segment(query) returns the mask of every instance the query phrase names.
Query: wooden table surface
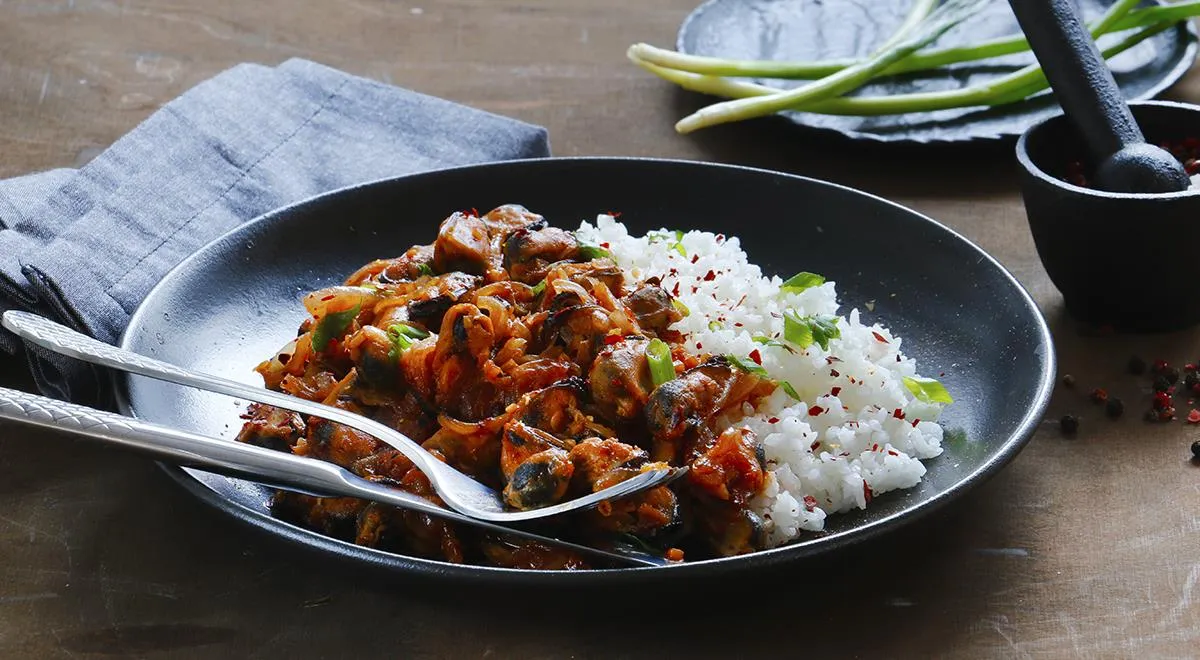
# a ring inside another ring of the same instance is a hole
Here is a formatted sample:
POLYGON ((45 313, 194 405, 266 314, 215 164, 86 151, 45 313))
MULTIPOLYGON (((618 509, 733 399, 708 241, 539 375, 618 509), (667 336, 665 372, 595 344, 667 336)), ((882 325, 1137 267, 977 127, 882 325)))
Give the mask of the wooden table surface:
MULTIPOLYGON (((251 532, 194 502, 143 459, 6 424, 0 434, 0 657, 339 657, 356 651, 364 657, 676 657, 815 653, 814 657, 1193 657, 1200 652, 1200 468, 1187 460, 1197 426, 1147 424, 1138 418, 1147 398, 1144 383, 1123 374, 1130 354, 1182 362, 1200 358, 1200 330, 1155 337, 1086 336, 1070 321, 1036 257, 1017 192, 1011 148, 909 150, 859 146, 791 131, 771 121, 681 137, 672 123, 697 102, 627 64, 623 49, 635 40, 667 45, 695 0, 255 0, 11 0, 0 5, 0 176, 82 164, 165 102, 196 83, 244 60, 274 64, 296 56, 548 126, 555 154, 659 156, 751 164, 830 179, 895 199, 954 227, 997 257, 1032 292, 1054 328, 1062 372, 1076 376, 1077 389, 1057 391, 1048 420, 1073 411, 1084 418, 1078 438, 1064 439, 1053 420, 1044 423, 1026 450, 1000 475, 939 517, 856 550, 734 584, 698 585, 658 597, 640 590, 598 595, 446 590, 437 584, 390 580, 319 560, 251 532), (1086 389, 1101 385, 1122 396, 1132 411, 1113 422, 1086 401, 1086 389)), ((1200 75, 1190 75, 1168 96, 1200 102, 1200 75)), ((29 386, 18 363, 0 365, 3 383, 29 386)), ((1195 295, 1193 282, 1181 284, 1180 295, 1195 295)))

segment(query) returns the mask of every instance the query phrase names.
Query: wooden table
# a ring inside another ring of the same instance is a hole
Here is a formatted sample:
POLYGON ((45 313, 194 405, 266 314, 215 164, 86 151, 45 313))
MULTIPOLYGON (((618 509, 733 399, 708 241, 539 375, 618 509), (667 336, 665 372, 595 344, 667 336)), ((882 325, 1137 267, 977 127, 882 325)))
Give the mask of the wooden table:
MULTIPOLYGON (((26 0, 0 4, 0 176, 82 164, 165 102, 203 79, 244 60, 274 63, 296 56, 548 126, 556 154, 661 156, 752 164, 825 178, 893 198, 948 224, 993 253, 1033 293, 1055 329, 1061 365, 1080 385, 1057 392, 1049 417, 1026 450, 1000 475, 940 517, 857 550, 735 585, 706 585, 657 599, 637 590, 600 596, 511 592, 442 592, 435 583, 393 581, 323 562, 248 531, 189 499, 144 459, 6 425, 0 441, 0 656, 28 658, 115 656, 178 657, 335 657, 357 650, 365 657, 636 657, 797 654, 809 644, 823 657, 1188 657, 1200 652, 1200 468, 1187 462, 1196 426, 1144 424, 1145 384, 1123 374, 1130 354, 1182 362, 1200 358, 1197 331, 1154 337, 1085 337, 1069 319, 1035 255, 1016 188, 1010 148, 902 150, 861 146, 784 131, 771 121, 678 137, 670 126, 698 101, 631 67, 622 53, 632 41, 672 44, 676 27, 697 0, 329 0, 318 3, 216 0, 26 0), (1090 387, 1108 387, 1132 409, 1120 421, 1110 421, 1085 398, 1090 387), (1054 420, 1068 411, 1083 416, 1080 436, 1064 440, 1054 420)), ((1192 75, 1170 93, 1176 98, 1200 102, 1200 75, 1192 75)), ((11 361, 0 367, 5 384, 27 385, 21 366, 11 361)))

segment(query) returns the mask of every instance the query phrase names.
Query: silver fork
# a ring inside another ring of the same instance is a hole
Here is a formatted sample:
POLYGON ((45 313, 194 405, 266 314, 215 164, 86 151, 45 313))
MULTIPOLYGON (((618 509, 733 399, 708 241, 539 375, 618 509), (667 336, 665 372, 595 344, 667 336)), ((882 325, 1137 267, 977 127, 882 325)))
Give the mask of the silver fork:
POLYGON ((187 465, 248 478, 257 482, 295 492, 319 496, 348 496, 421 512, 456 522, 575 551, 584 555, 632 566, 661 566, 667 563, 665 559, 633 550, 614 552, 589 547, 468 517, 441 507, 410 493, 371 482, 333 464, 233 441, 213 438, 16 390, 0 387, 0 418, 65 431, 151 454, 174 464, 187 465))
POLYGON ((57 353, 91 363, 199 389, 214 392, 315 416, 347 426, 368 434, 397 449, 428 477, 434 489, 449 507, 469 517, 496 522, 515 522, 547 517, 594 506, 603 501, 626 496, 663 483, 682 474, 683 468, 651 470, 608 488, 565 502, 537 509, 518 511, 508 511, 497 492, 439 460, 405 435, 385 425, 352 412, 215 376, 189 370, 101 342, 43 317, 23 311, 8 311, 3 314, 2 325, 24 339, 57 353))

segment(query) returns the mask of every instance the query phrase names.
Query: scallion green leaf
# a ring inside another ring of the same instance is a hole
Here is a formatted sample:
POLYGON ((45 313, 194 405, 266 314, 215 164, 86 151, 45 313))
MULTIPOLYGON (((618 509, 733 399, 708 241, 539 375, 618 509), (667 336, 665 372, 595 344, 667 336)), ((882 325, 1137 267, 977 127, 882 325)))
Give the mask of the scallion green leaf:
POLYGON ((732 365, 741 370, 762 377, 767 377, 768 373, 766 369, 754 362, 748 358, 743 359, 731 354, 724 356, 732 365))
POLYGON ((949 404, 953 403, 953 398, 945 387, 937 380, 931 378, 903 376, 903 382, 907 389, 919 400, 926 403, 938 403, 949 404))
POLYGON ((723 327, 722 324, 716 321, 710 321, 707 326, 710 331, 715 331, 719 330, 723 327))
POLYGON ((787 395, 800 402, 801 398, 793 386, 787 381, 781 381, 780 386, 785 392, 787 395))
POLYGON ((679 311, 682 316, 686 318, 690 315, 690 310, 683 302, 676 298, 672 298, 672 305, 679 311))
POLYGON ((541 295, 545 291, 547 284, 545 278, 532 287, 532 293, 535 297, 541 295))
POLYGON ((398 360, 400 354, 412 346, 416 341, 430 336, 429 332, 421 328, 403 323, 398 323, 388 326, 387 333, 392 345, 388 355, 389 359, 394 362, 398 360))
POLYGON ((800 317, 794 310, 787 310, 783 313, 784 319, 784 339, 804 349, 815 343, 824 350, 828 350, 829 341, 840 337, 840 330, 837 325, 838 317, 830 315, 813 315, 800 317))
POLYGON ((435 273, 430 265, 425 263, 422 263, 417 266, 418 273, 423 276, 434 276, 435 273))
POLYGON ((675 370, 670 350, 667 344, 660 339, 655 338, 650 341, 645 350, 649 369, 654 387, 657 387, 675 378, 675 370))
POLYGON ((810 288, 823 284, 827 281, 823 276, 808 272, 801 272, 785 281, 781 286, 781 291, 791 293, 799 293, 810 288))
POLYGON ((361 310, 361 303, 350 309, 339 312, 327 313, 316 325, 312 332, 311 339, 313 349, 319 352, 325 350, 331 340, 342 336, 361 310))
POLYGON ((579 251, 581 259, 588 261, 604 258, 610 258, 612 257, 611 253, 607 250, 598 246, 580 244, 579 251))

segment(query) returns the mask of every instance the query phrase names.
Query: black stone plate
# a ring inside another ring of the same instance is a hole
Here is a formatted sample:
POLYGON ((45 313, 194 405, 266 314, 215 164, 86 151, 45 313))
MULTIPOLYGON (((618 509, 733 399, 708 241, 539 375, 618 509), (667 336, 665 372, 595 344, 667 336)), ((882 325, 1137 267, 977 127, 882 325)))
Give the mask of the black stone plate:
MULTIPOLYGON (((675 47, 683 53, 741 59, 784 60, 817 60, 863 56, 894 33, 912 4, 912 0, 709 0, 697 8, 682 24, 675 47)), ((1014 140, 1031 125, 1061 111, 1048 91, 1018 103, 992 108, 968 108, 875 117, 831 116, 797 112, 782 113, 784 117, 802 126, 839 133, 857 140, 921 143, 1014 140)), ((1129 99, 1140 100, 1154 97, 1176 82, 1191 67, 1197 52, 1195 28, 1189 24, 1158 34, 1109 61, 1118 83, 1129 99)), ((882 79, 855 92, 874 96, 955 89, 995 79, 1036 61, 1030 52, 960 65, 935 74, 907 75, 882 79)), ((1020 32, 1007 1, 997 0, 943 37, 936 46, 957 46, 1020 32)), ((1116 0, 1079 0, 1085 18, 1092 19, 1116 0)), ((762 84, 783 88, 799 86, 803 81, 759 80, 762 84)), ((1141 6, 1155 6, 1154 0, 1146 0, 1141 6)))
MULTIPOLYGON (((1054 354, 1048 329, 1031 298, 997 262, 965 239, 932 220, 883 199, 829 183, 767 171, 701 163, 629 159, 548 159, 459 168, 376 182, 327 194, 263 216, 210 244, 168 274, 135 312, 121 345, 173 363, 251 383, 261 383, 252 368, 293 336, 305 313, 299 299, 305 292, 335 283, 371 259, 399 254, 412 244, 430 242, 441 219, 454 210, 520 202, 566 228, 612 209, 637 233, 656 228, 696 228, 739 235, 748 254, 768 272, 787 276, 806 269, 836 279, 845 310, 857 305, 868 321, 878 318, 899 333, 924 374, 939 374, 957 399, 942 419, 951 432, 944 455, 928 462, 928 475, 919 487, 878 497, 867 511, 829 518, 826 533, 805 536, 795 545, 747 556, 660 568, 568 573, 521 571, 453 565, 360 548, 271 519, 266 505, 268 490, 245 481, 168 467, 169 473, 200 498, 235 517, 302 546, 394 571, 529 584, 576 585, 722 574, 773 565, 826 552, 903 525, 956 499, 1009 461, 1030 437, 1047 403, 1054 377, 1054 354), (874 313, 862 308, 873 299, 874 313)), ((237 433, 244 402, 132 376, 119 382, 125 413, 198 432, 228 437, 237 433)))

